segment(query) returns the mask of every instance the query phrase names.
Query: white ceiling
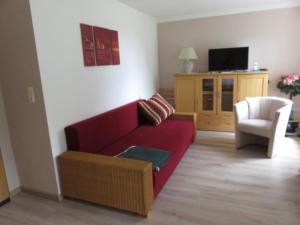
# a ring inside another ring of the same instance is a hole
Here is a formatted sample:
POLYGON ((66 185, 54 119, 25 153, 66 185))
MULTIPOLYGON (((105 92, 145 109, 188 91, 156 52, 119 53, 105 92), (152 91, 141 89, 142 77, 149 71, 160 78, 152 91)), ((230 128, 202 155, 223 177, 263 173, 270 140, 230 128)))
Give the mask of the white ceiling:
POLYGON ((159 22, 163 22, 196 18, 240 13, 273 9, 300 6, 300 0, 118 0, 128 5, 154 17, 158 19, 159 22))

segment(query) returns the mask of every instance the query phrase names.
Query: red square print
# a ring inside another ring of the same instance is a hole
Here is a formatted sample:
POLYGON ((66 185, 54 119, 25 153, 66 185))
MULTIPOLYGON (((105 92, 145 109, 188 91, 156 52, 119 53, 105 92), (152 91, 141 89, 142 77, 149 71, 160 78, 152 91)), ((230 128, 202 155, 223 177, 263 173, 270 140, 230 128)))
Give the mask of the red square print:
POLYGON ((95 46, 96 60, 96 64, 99 65, 111 65, 112 63, 111 41, 111 33, 109 29, 102 28, 98 27, 94 27, 94 36, 95 46))
POLYGON ((93 27, 89 25, 84 24, 80 24, 81 34, 84 60, 84 65, 87 66, 95 66, 96 62, 95 55, 95 50, 93 32, 93 27))
POLYGON ((112 64, 115 65, 119 65, 120 63, 119 45, 118 38, 118 32, 113 30, 111 30, 111 39, 112 49, 111 47, 112 53, 112 64))

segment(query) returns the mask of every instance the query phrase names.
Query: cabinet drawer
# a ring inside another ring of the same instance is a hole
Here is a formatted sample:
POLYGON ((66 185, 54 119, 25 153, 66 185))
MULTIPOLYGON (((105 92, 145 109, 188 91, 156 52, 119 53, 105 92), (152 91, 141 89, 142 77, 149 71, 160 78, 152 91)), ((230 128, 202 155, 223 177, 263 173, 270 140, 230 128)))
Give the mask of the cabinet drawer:
POLYGON ((227 116, 209 115, 202 114, 198 116, 198 129, 203 130, 222 131, 234 131, 234 118, 235 117, 226 115, 227 116))

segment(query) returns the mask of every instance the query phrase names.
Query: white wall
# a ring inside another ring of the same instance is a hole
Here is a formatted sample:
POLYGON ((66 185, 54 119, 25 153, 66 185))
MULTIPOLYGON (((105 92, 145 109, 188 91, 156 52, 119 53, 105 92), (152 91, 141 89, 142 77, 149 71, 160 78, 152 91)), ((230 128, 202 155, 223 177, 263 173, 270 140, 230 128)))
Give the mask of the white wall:
POLYGON ((64 0, 47 1, 43 0, 30 0, 33 23, 45 103, 54 161, 59 154, 66 151, 64 128, 70 124, 114 108, 134 100, 151 96, 157 90, 158 82, 157 49, 157 29, 155 19, 145 15, 117 1, 97 0, 82 0, 78 1, 64 0), (84 67, 83 62, 81 40, 79 24, 84 23, 117 30, 119 34, 121 65, 117 66, 106 66, 84 67))
MULTIPOLYGON (((195 71, 208 71, 208 49, 213 48, 220 48, 246 46, 250 46, 249 61, 249 69, 253 66, 254 62, 259 62, 259 66, 270 69, 270 76, 269 95, 285 96, 276 88, 277 81, 282 73, 293 72, 300 72, 300 46, 299 42, 300 38, 300 7, 249 13, 225 16, 212 17, 173 22, 161 23, 158 26, 158 37, 160 84, 161 88, 166 89, 173 89, 173 75, 178 72, 182 71, 182 61, 178 60, 178 55, 181 48, 185 46, 191 46, 195 48, 198 54, 199 59, 195 61, 195 71)), ((294 100, 296 107, 300 108, 300 96, 297 96, 294 100)))
MULTIPOLYGON (((15 157, 20 181, 22 188, 29 189, 47 194, 57 194, 58 192, 48 129, 44 101, 38 64, 29 5, 29 0, 0 0, 0 64, 0 80, 3 99, 11 138, 11 142, 15 157), (28 100, 26 90, 28 86, 34 87, 36 102, 32 105, 28 100)), ((6 165, 10 161, 5 161, 6 165)))
POLYGON ((20 183, 18 174, 15 161, 14 155, 11 142, 8 125, 7 122, 1 90, 0 91, 0 146, 3 159, 7 178, 9 189, 10 191, 14 191, 20 187, 20 183))

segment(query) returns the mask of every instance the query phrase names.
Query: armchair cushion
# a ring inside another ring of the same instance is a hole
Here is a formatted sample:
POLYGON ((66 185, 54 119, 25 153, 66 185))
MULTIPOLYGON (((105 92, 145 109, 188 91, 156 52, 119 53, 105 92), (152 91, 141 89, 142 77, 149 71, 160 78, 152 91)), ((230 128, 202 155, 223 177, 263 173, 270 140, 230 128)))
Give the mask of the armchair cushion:
POLYGON ((268 120, 256 119, 249 119, 245 120, 239 121, 238 128, 240 131, 253 134, 266 137, 270 137, 271 133, 272 126, 272 122, 268 120))

